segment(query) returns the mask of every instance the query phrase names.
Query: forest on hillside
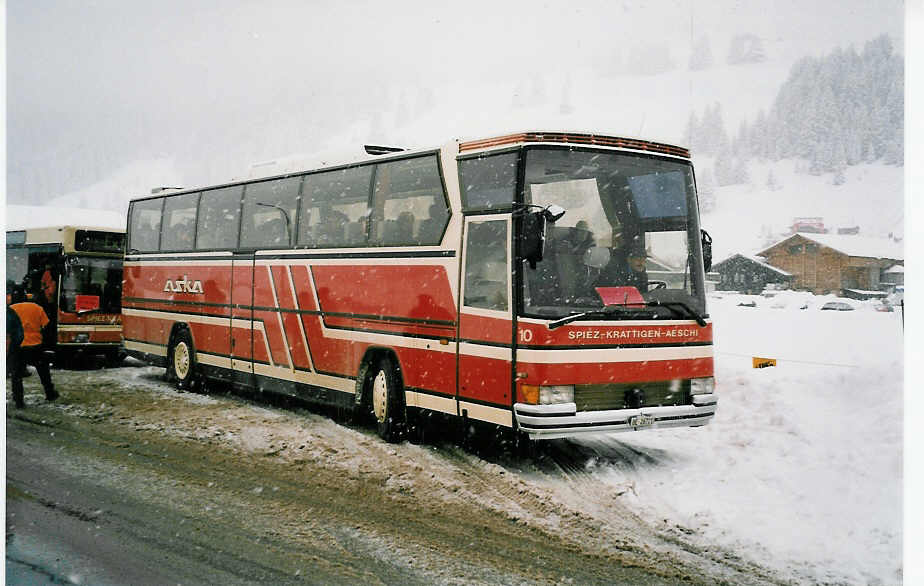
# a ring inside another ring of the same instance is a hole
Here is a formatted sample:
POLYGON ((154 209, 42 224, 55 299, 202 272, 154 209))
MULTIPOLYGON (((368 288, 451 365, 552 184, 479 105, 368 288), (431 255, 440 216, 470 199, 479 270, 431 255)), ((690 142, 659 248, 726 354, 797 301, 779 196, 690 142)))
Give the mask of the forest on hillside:
MULTIPOLYGON (((854 47, 838 49, 823 57, 805 57, 794 64, 787 79, 780 88, 769 111, 760 110, 754 120, 743 120, 735 133, 726 130, 720 103, 707 106, 701 114, 691 113, 686 130, 686 143, 695 155, 715 156, 713 175, 706 180, 721 186, 749 182, 747 163, 752 158, 774 161, 793 157, 804 161, 804 171, 814 175, 832 173, 834 184, 844 183, 844 169, 848 166, 877 161, 892 165, 903 165, 904 131, 904 58, 894 52, 891 38, 884 35, 868 42, 859 54, 854 47)), ((773 188, 773 174, 767 177, 768 186, 773 188)))

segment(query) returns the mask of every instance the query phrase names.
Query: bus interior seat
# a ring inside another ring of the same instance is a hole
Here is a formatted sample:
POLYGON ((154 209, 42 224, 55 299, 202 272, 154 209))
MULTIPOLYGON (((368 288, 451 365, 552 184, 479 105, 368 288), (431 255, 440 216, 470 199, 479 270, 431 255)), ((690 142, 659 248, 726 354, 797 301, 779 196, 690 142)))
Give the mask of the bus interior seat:
POLYGON ((345 224, 338 221, 319 223, 318 230, 318 243, 323 246, 338 245, 344 243, 345 228, 345 224))
POLYGON ((262 232, 262 238, 263 242, 269 245, 282 245, 286 244, 288 240, 287 236, 285 223, 282 218, 275 218, 262 224, 257 228, 258 234, 262 232))
POLYGON ((348 223, 346 226, 346 242, 349 244, 363 244, 365 240, 365 223, 361 220, 348 223))
POLYGON ((418 229, 417 242, 424 244, 439 244, 445 220, 441 220, 434 218, 429 218, 420 221, 418 229))
POLYGON ((382 240, 383 244, 391 244, 395 242, 398 235, 397 224, 397 220, 385 220, 383 224, 382 233, 382 240))
POLYGON ((400 213, 396 220, 386 220, 384 230, 384 243, 395 245, 405 244, 414 242, 414 228, 415 220, 414 215, 410 212, 406 211, 400 213))

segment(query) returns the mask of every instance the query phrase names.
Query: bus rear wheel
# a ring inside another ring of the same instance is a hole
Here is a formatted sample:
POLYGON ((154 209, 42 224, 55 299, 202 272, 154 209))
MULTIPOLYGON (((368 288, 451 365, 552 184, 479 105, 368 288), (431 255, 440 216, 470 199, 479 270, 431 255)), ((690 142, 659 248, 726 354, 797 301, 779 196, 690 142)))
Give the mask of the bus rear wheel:
POLYGON ((394 443, 400 441, 406 418, 402 384, 392 359, 383 356, 376 363, 372 369, 369 395, 372 414, 375 418, 378 435, 387 442, 394 443))
POLYGON ((168 378, 172 380, 176 388, 182 390, 187 390, 192 388, 195 377, 195 360, 191 337, 187 330, 181 330, 175 334, 169 347, 167 368, 168 378))

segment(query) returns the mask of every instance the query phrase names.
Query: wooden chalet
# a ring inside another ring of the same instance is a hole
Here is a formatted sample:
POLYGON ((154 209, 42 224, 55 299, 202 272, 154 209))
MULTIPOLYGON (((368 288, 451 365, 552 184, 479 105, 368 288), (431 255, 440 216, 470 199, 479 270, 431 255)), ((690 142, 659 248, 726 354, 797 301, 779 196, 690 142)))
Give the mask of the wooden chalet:
POLYGON ((838 234, 813 234, 799 233, 788 237, 757 253, 769 264, 793 275, 792 288, 811 291, 817 294, 833 293, 846 294, 850 292, 874 292, 882 290, 884 272, 896 265, 903 264, 903 246, 890 239, 838 234))
POLYGON ((733 291, 750 294, 759 294, 770 284, 779 285, 783 288, 790 288, 794 276, 786 271, 768 264, 763 259, 741 254, 735 254, 713 265, 712 272, 718 274, 720 279, 716 286, 716 290, 733 291))

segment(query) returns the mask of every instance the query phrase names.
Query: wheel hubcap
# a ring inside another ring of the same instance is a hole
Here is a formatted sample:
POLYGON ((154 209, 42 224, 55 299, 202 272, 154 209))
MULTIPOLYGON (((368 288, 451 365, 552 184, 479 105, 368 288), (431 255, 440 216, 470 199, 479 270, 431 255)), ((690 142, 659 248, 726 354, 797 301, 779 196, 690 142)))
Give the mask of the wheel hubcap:
POLYGON ((188 346, 185 342, 181 342, 174 348, 174 367, 177 377, 181 380, 185 380, 189 372, 190 362, 190 354, 188 346))
POLYGON ((387 384, 386 375, 384 370, 380 370, 375 377, 372 386, 372 395, 373 411, 378 422, 381 423, 385 421, 386 415, 388 389, 387 384))

